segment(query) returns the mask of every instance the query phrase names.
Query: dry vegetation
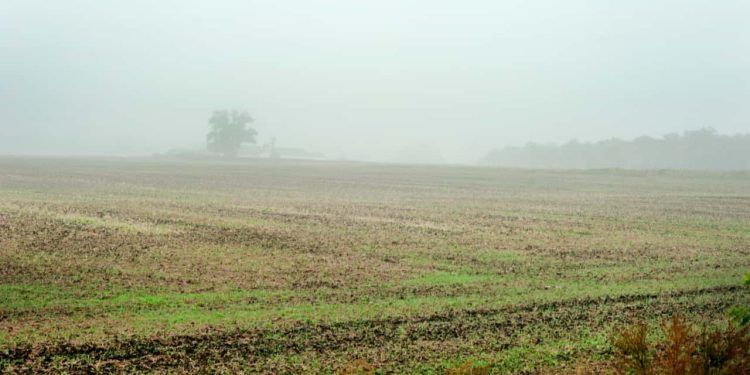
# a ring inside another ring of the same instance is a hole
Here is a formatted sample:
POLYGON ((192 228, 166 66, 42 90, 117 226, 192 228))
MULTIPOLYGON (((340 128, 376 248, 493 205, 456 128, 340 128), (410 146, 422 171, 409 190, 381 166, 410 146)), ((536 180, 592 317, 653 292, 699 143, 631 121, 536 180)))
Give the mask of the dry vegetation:
POLYGON ((561 367, 574 371, 581 362, 604 368, 618 359, 608 337, 614 326, 637 318, 655 324, 678 313, 694 323, 721 324, 729 307, 750 305, 750 294, 738 284, 750 266, 750 173, 588 171, 529 171, 463 167, 395 166, 348 163, 292 162, 202 162, 0 158, 0 372, 44 371, 95 372, 131 371, 169 372, 378 373, 382 372, 469 373, 535 373, 561 367))
POLYGON ((674 315, 670 320, 666 320, 662 323, 660 340, 649 340, 649 325, 643 321, 616 328, 612 342, 616 359, 614 367, 618 374, 657 375, 709 375, 713 374, 732 375, 744 375, 750 373, 750 326, 740 326, 731 321, 719 326, 711 327, 705 322, 699 330, 679 315, 674 315))

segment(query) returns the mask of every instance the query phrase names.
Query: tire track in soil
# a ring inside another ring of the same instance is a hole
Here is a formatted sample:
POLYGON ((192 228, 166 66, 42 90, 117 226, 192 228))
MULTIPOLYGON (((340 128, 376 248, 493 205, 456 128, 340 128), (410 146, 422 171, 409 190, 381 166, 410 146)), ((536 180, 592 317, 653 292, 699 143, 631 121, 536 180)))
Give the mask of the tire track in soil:
POLYGON ((41 345, 24 345, 0 349, 0 373, 13 365, 12 372, 58 372, 62 369, 75 373, 102 373, 128 371, 150 371, 173 368, 194 369, 224 360, 236 360, 240 357, 246 364, 260 364, 270 356, 315 351, 319 353, 343 352, 356 348, 376 348, 394 344, 406 347, 418 340, 441 340, 492 335, 503 339, 492 348, 500 350, 511 346, 518 333, 528 327, 538 326, 550 329, 572 330, 577 327, 597 328, 635 316, 667 316, 674 313, 720 314, 733 303, 731 297, 745 292, 741 286, 724 286, 710 288, 687 290, 661 294, 647 294, 581 299, 504 307, 493 309, 456 310, 426 316, 389 318, 376 320, 365 320, 328 324, 299 324, 283 329, 208 330, 197 334, 155 338, 140 337, 123 339, 117 338, 106 344, 60 342, 41 345), (691 297, 723 294, 727 298, 715 298, 700 304, 691 297))

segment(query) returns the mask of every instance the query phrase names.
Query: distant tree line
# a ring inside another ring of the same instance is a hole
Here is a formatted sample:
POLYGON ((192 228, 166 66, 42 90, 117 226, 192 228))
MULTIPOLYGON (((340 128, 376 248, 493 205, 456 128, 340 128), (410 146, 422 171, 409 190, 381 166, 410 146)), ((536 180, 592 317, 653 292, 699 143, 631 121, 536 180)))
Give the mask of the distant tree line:
POLYGON ((668 134, 661 138, 641 137, 628 141, 615 138, 591 143, 581 143, 574 140, 562 145, 530 143, 522 147, 509 146, 489 153, 484 162, 491 165, 527 168, 569 168, 573 169, 588 168, 664 169, 704 169, 727 170, 750 170, 750 134, 722 135, 709 127, 694 131, 687 131, 682 134, 668 134))

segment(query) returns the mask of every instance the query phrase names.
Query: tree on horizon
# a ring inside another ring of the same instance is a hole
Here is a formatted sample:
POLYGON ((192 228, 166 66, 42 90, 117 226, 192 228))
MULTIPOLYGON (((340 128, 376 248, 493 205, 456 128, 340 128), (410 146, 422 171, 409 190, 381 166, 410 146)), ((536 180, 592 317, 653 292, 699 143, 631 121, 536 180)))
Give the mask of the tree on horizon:
POLYGON ((208 151, 227 157, 235 157, 243 143, 256 143, 257 131, 249 126, 254 120, 247 111, 229 110, 215 110, 208 121, 211 128, 207 136, 207 147, 208 151))

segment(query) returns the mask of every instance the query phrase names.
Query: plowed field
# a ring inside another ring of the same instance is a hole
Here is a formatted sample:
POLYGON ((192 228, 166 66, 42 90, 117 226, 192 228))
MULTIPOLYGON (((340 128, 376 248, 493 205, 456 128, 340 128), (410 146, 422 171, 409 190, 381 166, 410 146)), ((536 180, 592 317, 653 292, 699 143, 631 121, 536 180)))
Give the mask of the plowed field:
POLYGON ((147 159, 0 158, 0 372, 168 372, 333 373, 363 362, 383 373, 442 373, 469 360, 480 361, 498 373, 535 373, 574 366, 580 359, 605 361, 612 354, 607 339, 614 325, 635 317, 656 321, 679 312, 694 321, 721 321, 728 306, 750 303, 750 293, 737 285, 750 267, 750 173, 655 171, 536 171, 454 166, 404 166, 333 162, 289 161, 186 161, 147 159))

